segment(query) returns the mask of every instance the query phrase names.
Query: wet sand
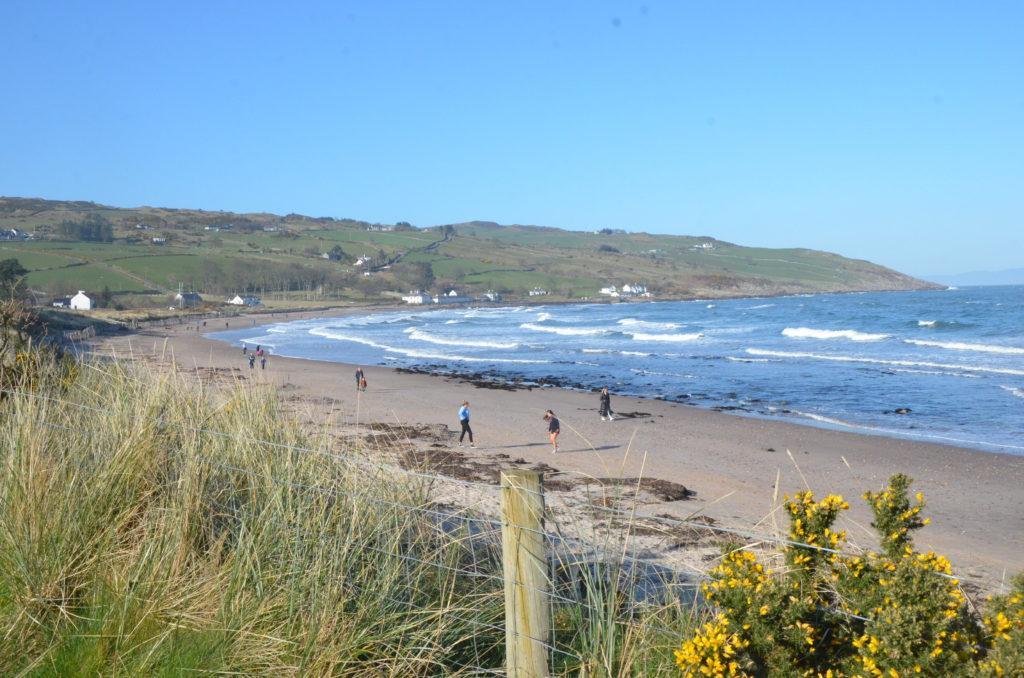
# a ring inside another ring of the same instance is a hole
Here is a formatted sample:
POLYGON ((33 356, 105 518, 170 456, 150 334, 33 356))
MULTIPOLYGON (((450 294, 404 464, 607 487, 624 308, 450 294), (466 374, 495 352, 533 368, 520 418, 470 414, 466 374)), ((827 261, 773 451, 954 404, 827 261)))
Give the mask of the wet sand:
MULTIPOLYGON (((810 487, 818 495, 841 493, 852 506, 842 524, 853 543, 871 547, 870 514, 860 495, 866 490, 879 488, 892 473, 903 472, 915 479, 913 489, 925 492, 932 524, 917 533, 918 546, 948 555, 959 575, 988 581, 986 589, 1024 567, 1024 457, 839 431, 710 411, 680 404, 613 396, 612 407, 620 416, 613 422, 600 421, 597 395, 560 389, 504 390, 433 375, 407 373, 384 367, 364 366, 369 387, 362 395, 355 390, 354 365, 269 356, 267 370, 250 373, 240 348, 204 337, 195 330, 180 326, 102 339, 96 345, 97 352, 144 355, 186 368, 231 369, 244 378, 273 384, 289 396, 320 404, 322 417, 341 412, 354 422, 446 426, 454 433, 459 427, 456 412, 462 400, 470 400, 478 456, 501 466, 515 459, 544 463, 566 472, 601 477, 646 477, 678 482, 696 494, 688 499, 658 504, 652 511, 684 517, 699 512, 721 524, 768 533, 786 521, 774 508, 783 495, 810 487), (541 415, 552 408, 562 421, 561 451, 552 455, 541 415)), ((279 316, 231 319, 231 327, 285 320, 279 316)), ((224 320, 210 320, 206 332, 221 328, 224 320)), ((321 313, 291 314, 287 319, 330 315, 321 313)))

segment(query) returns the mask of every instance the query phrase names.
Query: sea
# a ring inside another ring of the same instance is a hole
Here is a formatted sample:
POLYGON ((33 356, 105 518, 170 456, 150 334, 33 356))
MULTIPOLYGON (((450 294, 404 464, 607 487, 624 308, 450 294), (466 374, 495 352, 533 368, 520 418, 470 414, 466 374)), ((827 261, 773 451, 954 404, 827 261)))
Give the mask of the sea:
POLYGON ((443 374, 459 374, 490 381, 591 390, 607 385, 614 394, 653 398, 753 417, 767 417, 816 426, 1024 455, 1024 285, 924 291, 808 295, 784 297, 633 303, 587 303, 539 306, 421 307, 332 318, 309 319, 213 333, 212 337, 238 345, 262 346, 273 355, 410 369, 443 374))

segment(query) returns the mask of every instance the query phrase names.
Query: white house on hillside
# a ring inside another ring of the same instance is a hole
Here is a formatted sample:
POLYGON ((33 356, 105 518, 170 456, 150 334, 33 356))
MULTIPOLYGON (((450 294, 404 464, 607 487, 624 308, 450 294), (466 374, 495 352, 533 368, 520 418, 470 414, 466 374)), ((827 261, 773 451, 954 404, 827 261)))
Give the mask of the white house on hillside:
POLYGON ((473 301, 472 297, 460 294, 457 290, 452 289, 444 293, 433 298, 433 303, 438 304, 463 303, 473 301))
POLYGON ((403 296, 402 299, 408 304, 423 304, 428 303, 432 300, 429 295, 417 290, 418 291, 412 291, 407 295, 403 296))
POLYGON ((72 310, 91 310, 93 303, 90 297, 87 296, 84 291, 79 290, 77 294, 71 297, 69 305, 72 310))
POLYGON ((236 295, 225 302, 232 305, 247 306, 255 306, 261 303, 260 297, 236 295))
POLYGON ((371 264, 372 260, 370 257, 364 255, 359 257, 353 264, 355 266, 362 266, 371 264))
POLYGON ((550 293, 546 290, 541 288, 535 287, 528 292, 529 296, 540 296, 547 295, 550 293))
POLYGON ((601 288, 599 291, 600 294, 612 297, 619 297, 619 291, 615 285, 612 285, 601 288))

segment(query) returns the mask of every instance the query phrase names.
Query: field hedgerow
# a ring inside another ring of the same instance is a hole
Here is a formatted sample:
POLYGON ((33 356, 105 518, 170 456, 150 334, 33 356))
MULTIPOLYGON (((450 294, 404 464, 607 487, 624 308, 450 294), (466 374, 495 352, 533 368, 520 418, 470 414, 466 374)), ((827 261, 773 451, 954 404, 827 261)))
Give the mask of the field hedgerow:
POLYGON ((970 604, 952 573, 950 562, 934 552, 916 552, 911 534, 929 521, 920 515, 926 502, 919 492, 912 502, 909 495, 910 478, 897 474, 881 492, 864 494, 874 513, 873 526, 878 530, 883 552, 857 556, 844 554, 845 533, 834 529, 835 520, 849 504, 834 494, 816 502, 811 491, 798 494, 784 503, 790 520, 789 543, 784 550, 785 568, 772 572, 750 550, 729 550, 703 589, 715 615, 676 651, 677 663, 684 675, 783 676, 1024 676, 1024 575, 1016 578, 1011 593, 991 598, 980 616, 970 604))

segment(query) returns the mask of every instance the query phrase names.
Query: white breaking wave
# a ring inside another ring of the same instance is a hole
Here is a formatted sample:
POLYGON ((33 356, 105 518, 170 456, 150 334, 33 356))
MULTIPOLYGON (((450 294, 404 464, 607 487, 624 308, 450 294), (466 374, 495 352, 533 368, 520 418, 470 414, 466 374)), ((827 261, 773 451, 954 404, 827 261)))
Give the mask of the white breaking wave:
POLYGON ((783 335, 791 338, 804 339, 845 339, 862 342, 883 340, 891 336, 887 334, 880 334, 865 333, 854 330, 845 329, 843 330, 823 330, 804 327, 793 328, 787 327, 782 332, 783 335))
POLYGON ((933 320, 918 320, 916 324, 920 327, 934 327, 938 321, 933 320))
POLYGON ((313 328, 308 332, 313 335, 335 340, 359 343, 391 353, 396 353, 410 357, 439 360, 462 362, 507 363, 524 364, 546 364, 551 361, 540 360, 501 358, 483 358, 425 352, 413 349, 406 349, 391 346, 360 337, 332 331, 326 328, 313 328))
POLYGON ((715 308, 716 305, 714 304, 707 304, 706 308, 710 309, 715 308))
POLYGON ((769 303, 767 304, 762 304, 749 307, 745 310, 755 310, 767 308, 776 306, 774 305, 776 304, 769 303))
POLYGON ((626 318, 618 321, 619 325, 640 329, 661 330, 670 330, 677 329, 682 326, 678 323, 666 322, 655 322, 647 321, 631 318, 626 318))
POLYGON ((462 322, 463 321, 456 319, 452 319, 445 321, 444 325, 445 324, 447 325, 458 324, 462 322))
POLYGON ((951 350, 969 351, 1001 354, 1010 355, 1024 355, 1024 348, 998 345, 956 342, 944 342, 923 340, 907 339, 903 342, 910 344, 919 346, 941 348, 951 350))
POLYGON ((405 330, 411 339, 439 345, 484 348, 513 349, 517 348, 519 344, 515 342, 498 342, 482 340, 475 340, 451 339, 434 336, 415 328, 409 328, 405 330))
POLYGON ((542 312, 537 315, 536 321, 540 322, 544 321, 549 320, 553 317, 550 313, 542 312))
POLYGON ((594 336, 608 334, 608 330, 600 328, 576 328, 560 327, 544 326, 531 323, 522 323, 519 328, 534 331, 552 333, 567 336, 594 336))
POLYGON ((645 357, 649 357, 654 355, 650 353, 631 351, 621 351, 621 355, 632 356, 645 357))
POLYGON ((638 333, 628 333, 635 341, 664 342, 688 342, 700 339, 703 335, 700 333, 682 333, 660 334, 638 333))
POLYGON ((764 358, 742 358, 731 356, 726 356, 726 359, 730 361, 748 363, 762 363, 771 362, 771 360, 764 358))
POLYGON ((940 376, 953 376, 961 378, 972 378, 974 379, 981 378, 977 375, 969 374, 961 372, 954 372, 934 370, 899 368, 892 368, 893 372, 901 373, 918 374, 940 376))
POLYGON ((1010 393, 1015 396, 1020 398, 1024 398, 1024 388, 1021 388, 1009 386, 1000 386, 1000 388, 1010 393))
POLYGON ((609 353, 612 351, 609 349, 601 349, 587 348, 583 348, 582 351, 583 353, 598 354, 609 353))
POLYGON ((947 364, 923 361, 891 360, 845 356, 826 355, 810 353, 777 351, 763 349, 747 348, 746 353, 750 355, 786 358, 801 358, 839 362, 846 362, 868 364, 889 365, 901 367, 921 367, 948 370, 1024 376, 1024 370, 1018 370, 1006 368, 997 368, 969 365, 947 364))

